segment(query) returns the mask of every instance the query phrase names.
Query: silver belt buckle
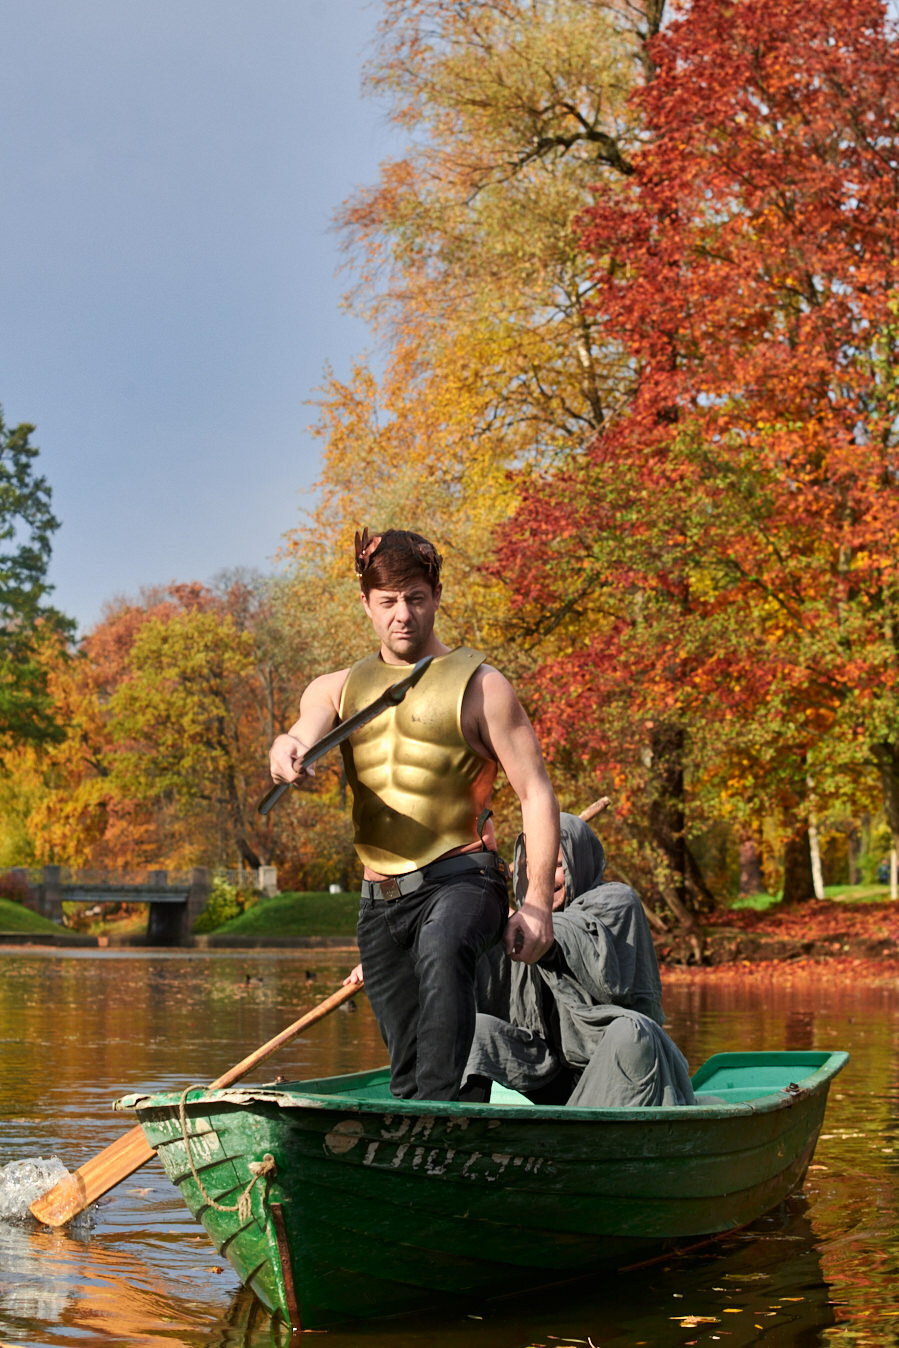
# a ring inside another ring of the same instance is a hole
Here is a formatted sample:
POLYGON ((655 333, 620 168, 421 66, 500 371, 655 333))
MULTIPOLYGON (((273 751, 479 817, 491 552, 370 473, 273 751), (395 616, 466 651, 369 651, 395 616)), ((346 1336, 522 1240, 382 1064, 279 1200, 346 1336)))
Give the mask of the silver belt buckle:
POLYGON ((379 882, 380 895, 383 900, 392 901, 401 897, 401 891, 396 880, 391 879, 379 882))

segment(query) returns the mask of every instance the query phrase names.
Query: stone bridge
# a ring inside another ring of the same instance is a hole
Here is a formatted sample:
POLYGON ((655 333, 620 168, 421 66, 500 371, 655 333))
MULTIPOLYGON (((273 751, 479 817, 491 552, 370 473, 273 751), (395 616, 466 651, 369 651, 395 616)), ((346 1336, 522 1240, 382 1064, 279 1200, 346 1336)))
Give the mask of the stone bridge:
POLYGON ((34 893, 35 910, 52 921, 61 922, 63 914, 62 902, 93 904, 102 903, 144 903, 149 905, 146 941, 150 945, 188 945, 193 925, 206 906, 211 886, 210 872, 205 868, 193 868, 187 882, 168 884, 168 871, 162 870, 149 871, 146 882, 138 883, 95 882, 78 880, 62 882, 60 866, 46 865, 43 869, 43 876, 34 893))

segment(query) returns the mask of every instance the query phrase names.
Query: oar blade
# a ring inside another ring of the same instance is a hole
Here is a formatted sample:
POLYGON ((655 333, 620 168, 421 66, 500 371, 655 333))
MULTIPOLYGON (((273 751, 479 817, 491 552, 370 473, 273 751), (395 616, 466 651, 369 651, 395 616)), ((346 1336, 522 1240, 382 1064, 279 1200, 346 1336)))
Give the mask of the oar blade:
MULTIPOLYGON (((138 1125, 48 1190, 30 1205, 30 1212, 41 1222, 54 1227, 63 1226, 152 1158, 156 1152, 146 1141, 141 1127, 138 1125)), ((210 1089, 224 1088, 240 1079, 307 1028, 326 1016, 338 1006, 364 990, 364 982, 342 986, 295 1022, 223 1074, 212 1083, 210 1089)))
POLYGON ((30 1211, 41 1222, 54 1227, 63 1226, 148 1161, 155 1153, 146 1140, 139 1124, 78 1169, 65 1177, 31 1204, 30 1211))

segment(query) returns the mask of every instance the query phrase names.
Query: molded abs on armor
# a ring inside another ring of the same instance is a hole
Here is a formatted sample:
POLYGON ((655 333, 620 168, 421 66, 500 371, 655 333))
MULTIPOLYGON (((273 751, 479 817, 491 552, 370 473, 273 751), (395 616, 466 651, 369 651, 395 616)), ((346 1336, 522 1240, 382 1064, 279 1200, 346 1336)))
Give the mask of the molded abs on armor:
MULTIPOLYGON (((399 705, 379 715, 341 746, 347 777, 352 789, 356 851, 365 866, 383 875, 395 875, 419 868, 448 852, 478 841, 477 819, 490 797, 498 765, 475 752, 464 738, 461 726, 461 709, 466 686, 486 656, 463 646, 434 660, 422 678, 399 705)), ((346 719, 408 673, 409 665, 388 665, 375 653, 351 667, 341 696, 340 717, 346 719)))

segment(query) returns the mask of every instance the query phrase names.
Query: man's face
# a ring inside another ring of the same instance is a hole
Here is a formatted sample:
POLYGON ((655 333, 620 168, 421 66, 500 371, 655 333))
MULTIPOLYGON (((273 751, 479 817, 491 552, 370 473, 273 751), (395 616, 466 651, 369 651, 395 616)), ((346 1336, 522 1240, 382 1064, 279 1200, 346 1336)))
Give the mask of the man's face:
POLYGON ((423 652, 431 637, 443 587, 438 584, 434 591, 425 580, 414 582, 399 590, 385 589, 372 589, 367 597, 362 593, 363 606, 381 643, 382 655, 397 663, 414 663, 423 652))

